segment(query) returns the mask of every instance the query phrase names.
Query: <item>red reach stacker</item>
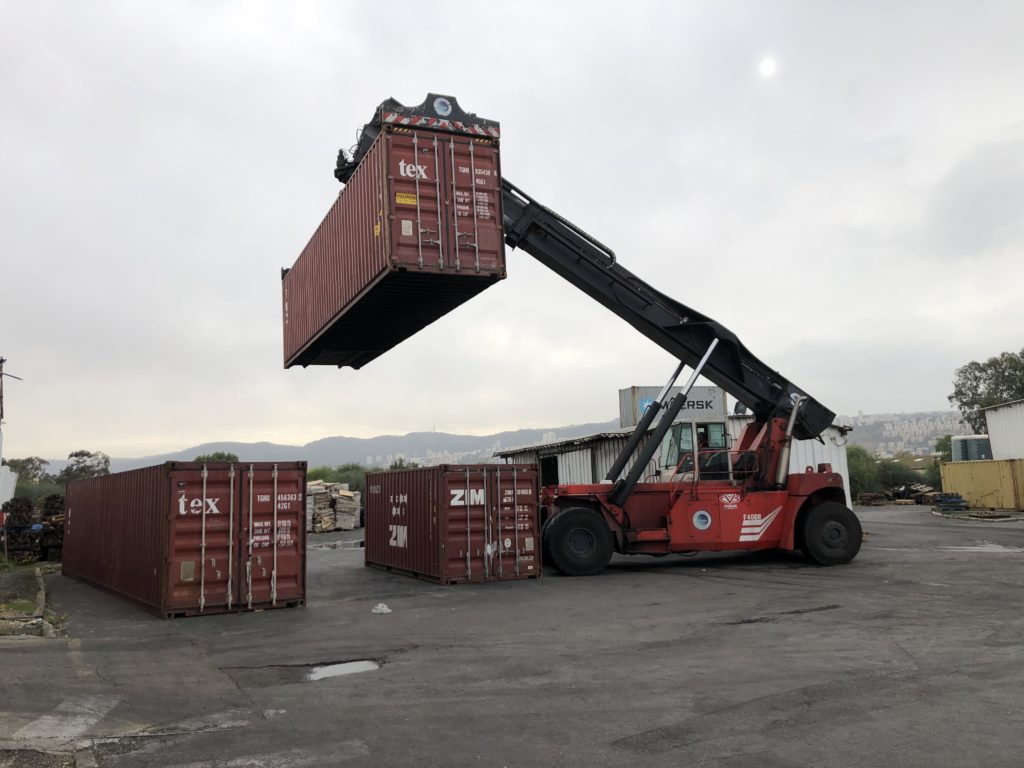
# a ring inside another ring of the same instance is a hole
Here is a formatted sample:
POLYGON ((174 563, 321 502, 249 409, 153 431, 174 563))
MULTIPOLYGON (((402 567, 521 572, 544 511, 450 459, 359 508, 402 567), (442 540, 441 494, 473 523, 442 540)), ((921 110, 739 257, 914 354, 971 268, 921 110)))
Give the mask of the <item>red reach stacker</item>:
MULTIPOLYGON (((622 266, 612 250, 502 178, 502 201, 505 244, 526 252, 615 313, 678 359, 679 364, 653 405, 649 407, 602 484, 560 485, 543 489, 543 548, 548 561, 567 576, 600 573, 614 553, 658 555, 731 550, 799 550, 821 566, 849 563, 861 549, 862 529, 856 516, 846 505, 842 478, 826 463, 793 474, 789 471, 792 440, 817 438, 831 424, 835 414, 753 355, 730 330, 709 317, 661 293, 622 266), (687 450, 679 452, 674 474, 664 482, 640 482, 699 375, 720 386, 750 410, 753 417, 735 446, 725 451, 687 450), (681 393, 667 399, 671 390, 686 366, 692 370, 681 393), (660 420, 652 433, 650 428, 660 413, 660 420)), ((397 106, 411 124, 433 126, 480 119, 461 112, 454 97, 432 94, 416 107, 397 106), (436 105, 443 105, 446 121, 440 121, 436 105)), ((389 100, 365 127, 354 157, 340 155, 335 175, 345 183, 376 136, 390 128, 380 117, 397 105, 389 100)))

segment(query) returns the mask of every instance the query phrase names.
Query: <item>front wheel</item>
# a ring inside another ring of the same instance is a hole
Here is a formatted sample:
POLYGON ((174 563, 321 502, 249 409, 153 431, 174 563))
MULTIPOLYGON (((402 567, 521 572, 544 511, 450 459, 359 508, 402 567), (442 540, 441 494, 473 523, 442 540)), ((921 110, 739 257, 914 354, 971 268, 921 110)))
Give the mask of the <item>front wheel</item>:
POLYGON ((598 573, 607 566, 613 552, 613 538, 606 522, 601 515, 589 509, 580 507, 568 509, 557 514, 547 522, 544 542, 545 552, 549 553, 551 561, 559 571, 568 576, 586 576, 598 573))
POLYGON ((839 565, 851 562, 860 550, 863 537, 862 529, 859 520, 851 510, 837 502, 823 502, 812 509, 804 518, 802 532, 802 549, 808 558, 821 565, 839 565))

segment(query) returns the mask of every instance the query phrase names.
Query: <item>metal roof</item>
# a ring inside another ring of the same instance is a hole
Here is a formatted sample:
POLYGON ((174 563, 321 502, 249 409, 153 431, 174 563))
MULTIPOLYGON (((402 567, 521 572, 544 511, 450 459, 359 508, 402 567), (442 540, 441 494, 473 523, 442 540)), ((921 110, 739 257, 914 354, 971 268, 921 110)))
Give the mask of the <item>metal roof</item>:
POLYGON ((1001 408, 1010 406, 1017 405, 1024 403, 1024 399, 1017 399, 1019 400, 1010 401, 1003 403, 995 405, 979 408, 978 411, 984 411, 993 410, 1001 408))

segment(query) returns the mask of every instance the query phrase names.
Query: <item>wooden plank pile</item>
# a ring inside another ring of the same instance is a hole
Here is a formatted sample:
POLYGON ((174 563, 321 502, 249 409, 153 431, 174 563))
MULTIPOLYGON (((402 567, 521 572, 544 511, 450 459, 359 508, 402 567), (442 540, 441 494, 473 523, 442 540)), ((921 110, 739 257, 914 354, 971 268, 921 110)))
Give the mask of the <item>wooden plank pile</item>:
POLYGON ((361 493, 350 491, 347 483, 327 483, 318 480, 307 483, 307 509, 308 529, 314 532, 323 532, 335 530, 352 530, 359 526, 359 513, 361 501, 361 493))

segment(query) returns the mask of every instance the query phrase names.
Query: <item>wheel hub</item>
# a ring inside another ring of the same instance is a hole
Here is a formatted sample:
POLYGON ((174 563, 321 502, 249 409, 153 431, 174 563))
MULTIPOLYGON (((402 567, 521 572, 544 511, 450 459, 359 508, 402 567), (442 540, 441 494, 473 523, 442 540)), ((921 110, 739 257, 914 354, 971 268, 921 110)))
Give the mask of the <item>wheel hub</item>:
POLYGON ((846 527, 836 521, 830 521, 823 527, 822 534, 822 539, 824 544, 831 549, 842 549, 846 547, 847 541, 847 534, 846 527))
POLYGON ((580 528, 576 528, 569 532, 568 537, 568 543, 570 551, 577 556, 585 556, 591 553, 596 546, 596 541, 594 535, 590 531, 580 528))

